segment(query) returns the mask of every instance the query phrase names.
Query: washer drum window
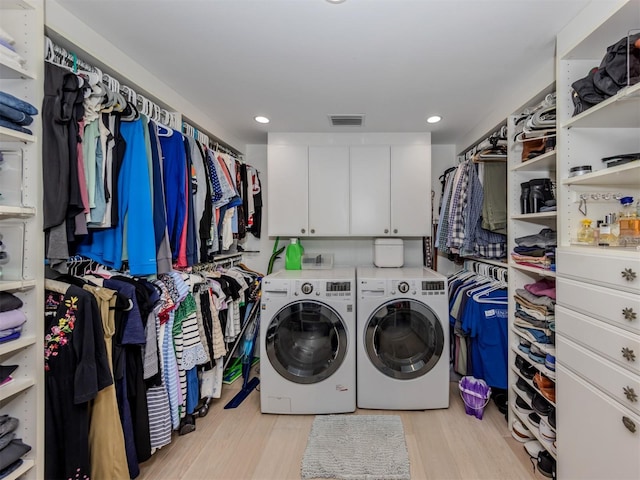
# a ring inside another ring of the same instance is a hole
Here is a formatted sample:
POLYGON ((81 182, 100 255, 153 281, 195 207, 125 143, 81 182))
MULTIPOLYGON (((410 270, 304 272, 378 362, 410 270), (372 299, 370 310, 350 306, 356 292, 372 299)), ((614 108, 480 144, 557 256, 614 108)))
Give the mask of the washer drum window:
POLYGON ((300 301, 285 306, 272 318, 266 333, 266 349, 269 362, 279 374, 288 380, 301 384, 310 384, 320 382, 331 376, 342 364, 347 352, 347 333, 341 317, 331 308, 321 303, 312 301, 300 301))
POLYGON ((444 332, 440 321, 435 313, 427 306, 420 302, 408 299, 389 301, 381 306, 369 317, 364 336, 365 348, 369 358, 375 367, 387 376, 398 379, 411 379, 420 377, 430 371, 438 362, 442 356, 444 345, 444 332))

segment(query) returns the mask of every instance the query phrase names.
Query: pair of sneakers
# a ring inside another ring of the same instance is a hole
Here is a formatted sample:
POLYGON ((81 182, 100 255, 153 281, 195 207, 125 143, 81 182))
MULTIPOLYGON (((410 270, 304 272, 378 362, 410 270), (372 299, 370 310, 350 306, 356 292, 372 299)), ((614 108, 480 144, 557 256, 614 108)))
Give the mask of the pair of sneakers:
POLYGON ((546 477, 556 479, 556 461, 551 453, 545 449, 541 443, 537 440, 531 440, 524 443, 524 448, 530 457, 532 462, 537 468, 540 473, 546 477))

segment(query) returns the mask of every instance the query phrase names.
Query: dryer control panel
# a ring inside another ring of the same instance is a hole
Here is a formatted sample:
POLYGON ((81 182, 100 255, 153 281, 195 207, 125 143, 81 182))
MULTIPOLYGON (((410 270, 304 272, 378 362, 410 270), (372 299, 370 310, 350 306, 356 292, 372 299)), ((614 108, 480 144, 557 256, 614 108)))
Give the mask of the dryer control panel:
POLYGON ((348 280, 308 280, 281 280, 276 282, 267 280, 263 282, 263 296, 272 297, 307 297, 311 298, 316 297, 347 299, 353 297, 355 288, 355 282, 348 280))
POLYGON ((359 281, 360 297, 371 297, 391 295, 411 296, 434 295, 446 295, 446 287, 444 281, 427 281, 420 279, 400 279, 402 280, 390 279, 386 280, 380 279, 368 279, 359 281))

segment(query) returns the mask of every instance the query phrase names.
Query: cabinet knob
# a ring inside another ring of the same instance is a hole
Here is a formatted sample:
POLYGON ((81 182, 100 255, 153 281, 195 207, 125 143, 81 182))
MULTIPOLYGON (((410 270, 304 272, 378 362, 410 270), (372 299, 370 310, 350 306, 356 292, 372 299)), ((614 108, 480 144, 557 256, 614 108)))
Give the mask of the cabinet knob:
POLYGON ((634 351, 631 349, 627 347, 623 347, 621 350, 622 355, 626 360, 630 362, 634 362, 636 357, 634 351))
POLYGON ((629 401, 634 403, 637 402, 638 396, 635 392, 633 387, 625 386, 623 389, 624 394, 629 401))
POLYGON ((623 415, 622 420, 622 421, 624 425, 631 433, 635 433, 636 431, 636 427, 635 422, 628 417, 623 415))
POLYGON ((622 277, 627 281, 634 281, 637 275, 631 268, 625 268, 621 273, 622 277))
POLYGON ((393 232, 395 234, 399 233, 398 232, 398 229, 394 229, 393 232))
POLYGON ((311 229, 310 232, 310 233, 314 234, 315 233, 315 229, 311 229))
POLYGON ((629 307, 630 308, 623 308, 622 311, 623 316, 625 320, 632 321, 636 320, 637 316, 636 312, 633 311, 633 308, 629 307))
POLYGON ((389 233, 389 229, 384 229, 384 231, 385 235, 387 233, 389 233))
POLYGON ((302 232, 304 234, 306 231, 303 227, 301 230, 301 234, 302 232))

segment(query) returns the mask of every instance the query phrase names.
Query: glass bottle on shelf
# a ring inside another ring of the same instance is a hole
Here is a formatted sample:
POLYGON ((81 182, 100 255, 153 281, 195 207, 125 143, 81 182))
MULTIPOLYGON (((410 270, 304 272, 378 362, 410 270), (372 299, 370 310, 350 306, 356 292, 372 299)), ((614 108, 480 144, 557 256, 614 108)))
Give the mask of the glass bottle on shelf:
POLYGON ((628 196, 620 199, 621 206, 622 206, 618 221, 620 229, 619 238, 619 244, 622 246, 634 246, 640 244, 640 219, 633 204, 633 197, 628 196))
POLYGON ((591 227, 592 221, 588 219, 581 220, 582 225, 578 233, 577 239, 578 243, 582 244, 593 245, 595 241, 594 229, 591 227))

